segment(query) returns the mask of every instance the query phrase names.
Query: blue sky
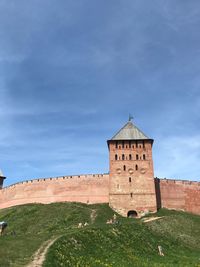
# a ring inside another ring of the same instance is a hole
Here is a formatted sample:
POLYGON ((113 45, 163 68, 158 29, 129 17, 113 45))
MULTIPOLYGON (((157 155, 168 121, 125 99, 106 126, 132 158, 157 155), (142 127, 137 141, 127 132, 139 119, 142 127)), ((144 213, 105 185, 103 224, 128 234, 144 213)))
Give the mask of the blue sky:
POLYGON ((110 138, 127 122, 129 113, 133 114, 135 124, 149 136, 155 140, 153 153, 154 157, 155 176, 194 180, 200 181, 200 111, 200 2, 193 0, 154 0, 150 1, 136 0, 94 0, 90 1, 84 0, 28 0, 0 0, 0 126, 0 167, 7 177, 6 185, 32 178, 75 174, 108 172, 108 153, 106 140, 110 138))

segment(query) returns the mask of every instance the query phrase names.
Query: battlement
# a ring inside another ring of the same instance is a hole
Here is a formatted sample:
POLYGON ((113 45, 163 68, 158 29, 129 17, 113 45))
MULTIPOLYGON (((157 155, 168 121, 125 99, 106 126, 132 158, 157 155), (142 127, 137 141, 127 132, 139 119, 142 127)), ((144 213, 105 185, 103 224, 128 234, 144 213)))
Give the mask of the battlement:
POLYGON ((168 178, 161 178, 155 177, 156 180, 160 180, 160 182, 164 184, 164 183, 174 185, 172 184, 180 185, 184 185, 189 186, 189 185, 193 186, 191 185, 196 186, 200 186, 200 182, 196 181, 184 180, 180 180, 168 178))
MULTIPOLYGON (((104 173, 102 174, 87 174, 73 175, 63 176, 51 177, 41 178, 37 178, 26 180, 16 183, 10 185, 3 188, 2 189, 1 191, 6 190, 12 188, 14 188, 19 185, 28 185, 33 183, 50 182, 61 181, 69 179, 73 179, 77 180, 84 179, 92 179, 96 178, 97 179, 107 177, 109 176, 109 173, 104 173)), ((179 180, 171 178, 163 178, 155 177, 155 180, 157 180, 164 184, 164 183, 174 185, 172 184, 183 185, 189 185, 200 186, 200 182, 196 181, 184 180, 179 180)))
POLYGON ((27 185, 35 183, 52 182, 59 181, 57 182, 69 179, 92 179, 97 178, 97 179, 101 178, 108 177, 109 174, 103 173, 105 174, 88 174, 82 175, 84 174, 78 175, 60 176, 55 177, 39 178, 30 179, 26 180, 16 183, 10 185, 3 188, 2 189, 1 191, 8 190, 6 189, 14 188, 19 185, 27 185))
POLYGON ((31 203, 41 203, 46 204, 56 202, 80 202, 89 204, 102 203, 109 203, 109 174, 87 174, 85 175, 75 175, 54 177, 42 178, 38 178, 30 180, 23 181, 6 187, 0 190, 0 208, 5 208, 13 206, 26 204, 31 203))
POLYGON ((183 180, 171 179, 162 178, 162 179, 156 177, 155 180, 156 194, 157 202, 157 206, 158 208, 163 207, 170 209, 182 210, 194 213, 196 214, 200 214, 200 182, 196 181, 183 180))

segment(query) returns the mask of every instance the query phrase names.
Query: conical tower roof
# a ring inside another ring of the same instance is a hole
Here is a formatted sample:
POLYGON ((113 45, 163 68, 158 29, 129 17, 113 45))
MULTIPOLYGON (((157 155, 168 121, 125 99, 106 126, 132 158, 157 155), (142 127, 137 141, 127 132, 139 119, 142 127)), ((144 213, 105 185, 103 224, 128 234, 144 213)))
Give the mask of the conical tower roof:
POLYGON ((153 140, 147 136, 137 127, 130 121, 124 125, 111 139, 112 140, 148 140, 153 140))

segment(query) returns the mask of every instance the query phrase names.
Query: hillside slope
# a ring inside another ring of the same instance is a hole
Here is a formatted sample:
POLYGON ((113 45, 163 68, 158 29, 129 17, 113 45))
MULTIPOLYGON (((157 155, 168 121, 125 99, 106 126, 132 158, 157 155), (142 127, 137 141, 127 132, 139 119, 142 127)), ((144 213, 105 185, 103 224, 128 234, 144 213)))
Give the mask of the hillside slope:
POLYGON ((76 203, 54 203, 49 205, 37 204, 31 204, 14 207, 2 210, 0 210, 0 221, 4 221, 8 222, 8 226, 5 232, 5 235, 0 237, 0 267, 21 267, 28 263, 31 259, 31 257, 34 253, 42 244, 45 241, 60 235, 65 234, 72 230, 72 229, 77 230, 78 223, 87 221, 89 224, 92 221, 91 214, 93 214, 93 209, 95 209, 97 213, 101 215, 100 223, 110 217, 113 213, 111 209, 106 205, 90 205, 92 206, 76 203))
POLYGON ((118 224, 108 225, 105 222, 113 216, 113 211, 106 205, 87 205, 76 203, 56 203, 47 205, 34 204, 15 207, 0 211, 0 221, 3 220, 7 221, 9 225, 4 236, 0 237, 0 266, 5 267, 20 267, 24 266, 31 261, 32 256, 45 241, 56 237, 61 236, 50 248, 48 251, 46 260, 43 265, 44 267, 75 266, 79 266, 83 267, 90 266, 117 266, 121 267, 136 266, 200 266, 200 217, 182 212, 162 210, 153 216, 164 216, 159 220, 151 221, 147 223, 140 220, 117 217, 118 224), (158 255, 158 245, 162 246, 165 256, 162 257, 158 255), (77 226, 81 222, 89 222, 88 226, 79 229, 77 226))

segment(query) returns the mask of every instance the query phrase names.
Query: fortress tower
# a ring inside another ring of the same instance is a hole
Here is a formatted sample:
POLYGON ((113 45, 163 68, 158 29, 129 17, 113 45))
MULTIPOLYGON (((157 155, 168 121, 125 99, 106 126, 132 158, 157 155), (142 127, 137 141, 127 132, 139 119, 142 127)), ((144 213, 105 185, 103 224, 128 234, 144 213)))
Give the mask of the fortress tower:
POLYGON ((0 189, 2 189, 4 180, 6 178, 3 174, 1 170, 0 171, 0 189))
POLYGON ((109 150, 110 175, 109 186, 109 203, 111 207, 123 216, 137 216, 147 211, 153 212, 157 210, 154 177, 152 151, 153 139, 149 138, 129 120, 122 129, 120 129, 118 133, 113 136, 113 138, 107 141, 109 150))

